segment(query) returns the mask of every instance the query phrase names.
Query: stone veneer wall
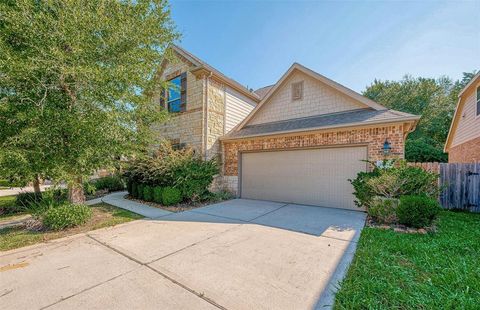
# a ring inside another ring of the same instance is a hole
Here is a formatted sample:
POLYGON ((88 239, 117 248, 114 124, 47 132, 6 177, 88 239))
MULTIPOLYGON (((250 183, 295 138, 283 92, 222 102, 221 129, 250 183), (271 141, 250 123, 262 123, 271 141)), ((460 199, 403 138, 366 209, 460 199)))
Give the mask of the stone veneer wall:
POLYGON ((458 145, 450 148, 448 153, 449 157, 448 163, 471 163, 480 162, 480 137, 473 139, 458 145))
POLYGON ((296 135, 289 135, 269 137, 261 137, 249 139, 223 142, 224 156, 224 169, 223 186, 237 194, 238 186, 238 168, 239 152, 257 150, 268 150, 292 148, 296 148, 337 145, 364 144, 368 144, 368 160, 373 161, 385 159, 383 152, 383 144, 386 137, 391 144, 392 148, 391 154, 389 158, 404 158, 404 130, 403 125, 392 125, 388 126, 383 126, 367 128, 357 128, 334 131, 310 133, 300 133, 296 135))
POLYGON ((208 110, 207 114, 208 118, 207 141, 207 158, 211 158, 215 156, 221 156, 221 150, 220 143, 218 138, 225 134, 225 87, 223 84, 219 83, 212 79, 208 79, 208 110))
MULTIPOLYGON (((202 78, 198 78, 189 72, 191 64, 185 59, 179 57, 177 62, 168 63, 162 74, 162 79, 168 80, 179 75, 184 72, 187 72, 187 88, 186 111, 181 113, 171 114, 170 118, 167 122, 154 126, 154 130, 158 133, 159 138, 172 139, 179 139, 181 143, 185 143, 201 153, 203 150, 202 140, 203 134, 203 122, 204 82, 202 78)), ((159 103, 159 96, 153 99, 159 103)))

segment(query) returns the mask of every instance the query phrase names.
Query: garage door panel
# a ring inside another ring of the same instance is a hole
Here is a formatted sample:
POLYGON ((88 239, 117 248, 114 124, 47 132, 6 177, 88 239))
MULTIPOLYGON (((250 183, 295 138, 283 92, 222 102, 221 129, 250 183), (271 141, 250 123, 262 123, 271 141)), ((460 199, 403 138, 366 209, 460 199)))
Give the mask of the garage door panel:
POLYGON ((243 153, 241 167, 241 194, 242 198, 259 199, 342 208, 357 209, 353 202, 353 188, 348 180, 354 178, 359 171, 365 171, 366 165, 362 160, 366 159, 367 153, 366 146, 356 147, 330 148, 250 153, 243 153))

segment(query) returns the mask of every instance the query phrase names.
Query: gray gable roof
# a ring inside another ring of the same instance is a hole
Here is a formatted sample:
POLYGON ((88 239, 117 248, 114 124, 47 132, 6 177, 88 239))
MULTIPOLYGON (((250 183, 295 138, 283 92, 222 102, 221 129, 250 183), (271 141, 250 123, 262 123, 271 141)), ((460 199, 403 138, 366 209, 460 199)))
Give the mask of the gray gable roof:
POLYGON ((258 89, 254 91, 260 98, 261 99, 263 99, 270 90, 271 89, 274 87, 274 83, 273 85, 266 86, 258 89))
POLYGON ((221 139, 226 140, 250 137, 271 135, 288 132, 304 131, 320 129, 324 129, 342 127, 346 127, 356 125, 365 125, 373 123, 378 123, 413 120, 418 120, 419 116, 394 110, 376 110, 368 108, 369 109, 360 109, 343 112, 334 113, 294 119, 246 126, 237 131, 232 131, 221 139))

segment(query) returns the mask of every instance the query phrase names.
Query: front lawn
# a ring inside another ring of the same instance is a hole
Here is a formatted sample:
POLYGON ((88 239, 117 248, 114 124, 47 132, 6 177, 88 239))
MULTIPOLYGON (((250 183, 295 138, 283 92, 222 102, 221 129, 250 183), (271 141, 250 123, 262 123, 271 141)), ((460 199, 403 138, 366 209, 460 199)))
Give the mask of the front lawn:
POLYGON ((142 218, 142 216, 123 209, 120 209, 104 203, 100 203, 92 206, 93 212, 93 216, 88 222, 83 225, 76 227, 59 231, 30 231, 23 228, 8 228, 0 230, 0 251, 4 251, 47 241, 93 230, 123 223, 142 218))
POLYGON ((362 232, 355 257, 341 288, 336 296, 335 309, 476 309, 480 303, 480 214, 459 213, 442 211, 437 224, 437 233, 428 235, 396 233, 392 231, 366 227, 362 232))

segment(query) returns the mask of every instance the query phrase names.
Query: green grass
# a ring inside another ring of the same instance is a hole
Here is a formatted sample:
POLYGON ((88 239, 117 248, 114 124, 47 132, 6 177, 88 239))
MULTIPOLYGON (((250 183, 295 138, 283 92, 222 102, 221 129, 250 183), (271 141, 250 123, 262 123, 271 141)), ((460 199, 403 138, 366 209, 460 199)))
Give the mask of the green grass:
POLYGON ((37 232, 31 231, 21 228, 8 228, 0 230, 0 251, 4 251, 30 245, 76 234, 123 223, 142 218, 142 216, 126 210, 120 209, 104 203, 100 203, 92 206, 93 210, 93 216, 86 224, 76 227, 60 231, 43 231, 37 232))
POLYGON ((383 230, 372 228, 365 228, 361 235, 354 260, 344 281, 336 297, 335 309, 478 309, 480 302, 480 214, 459 213, 444 211, 439 216, 437 233, 424 235, 396 233, 390 230, 383 230))

